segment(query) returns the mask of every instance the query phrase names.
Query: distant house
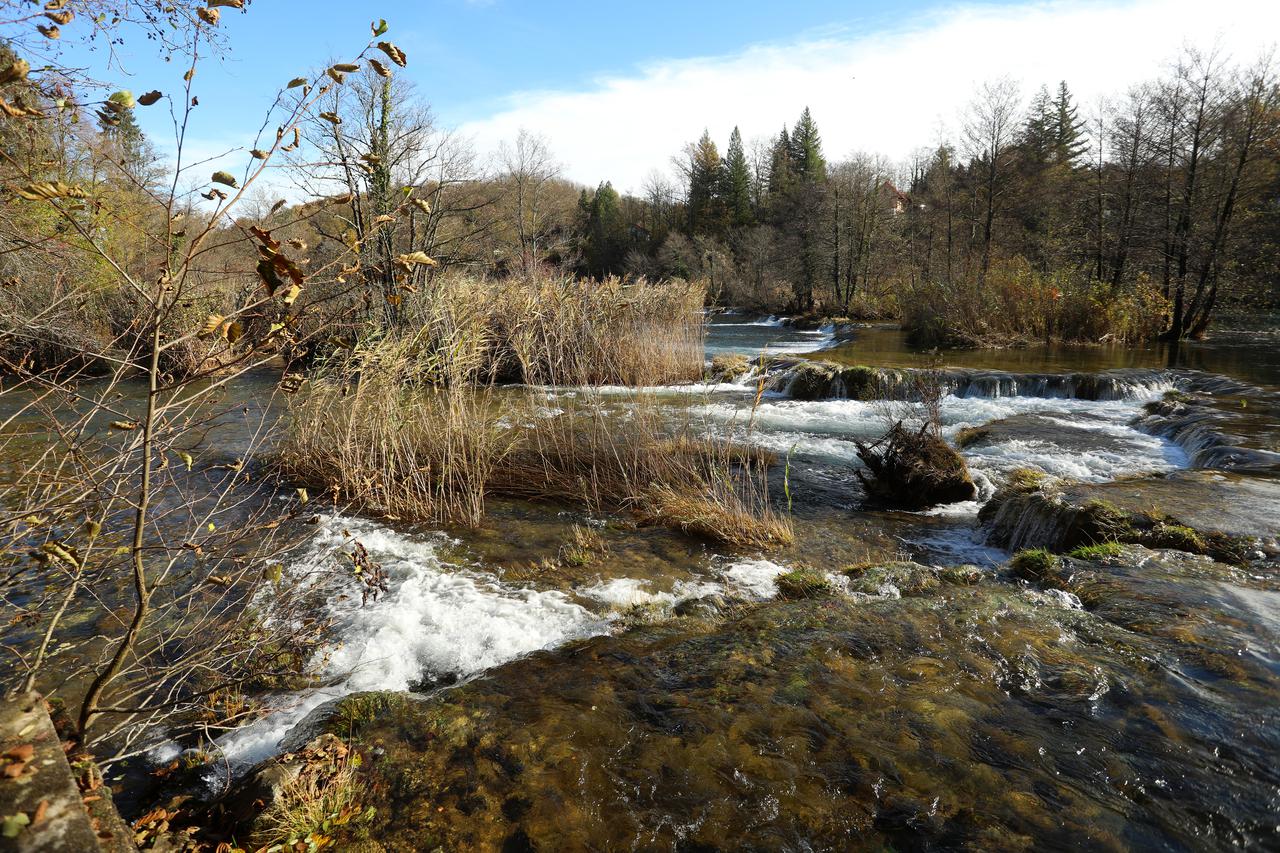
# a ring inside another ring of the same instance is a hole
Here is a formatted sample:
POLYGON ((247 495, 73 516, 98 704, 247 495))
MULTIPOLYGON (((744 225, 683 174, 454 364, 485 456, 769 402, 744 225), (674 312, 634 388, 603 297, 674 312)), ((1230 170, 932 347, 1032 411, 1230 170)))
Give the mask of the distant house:
POLYGON ((911 202, 910 197, 905 193, 899 190, 891 181, 886 179, 881 185, 879 191, 882 209, 892 215, 896 216, 905 212, 911 202))

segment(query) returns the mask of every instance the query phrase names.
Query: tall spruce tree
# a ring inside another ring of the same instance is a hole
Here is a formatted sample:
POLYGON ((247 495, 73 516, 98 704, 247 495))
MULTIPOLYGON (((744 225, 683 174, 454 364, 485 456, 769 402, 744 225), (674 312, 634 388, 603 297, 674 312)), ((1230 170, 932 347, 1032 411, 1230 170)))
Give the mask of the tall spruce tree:
POLYGON ((620 268, 627 248, 627 227, 622 213, 620 196, 608 181, 599 185, 590 202, 584 250, 587 271, 590 276, 601 277, 617 272, 620 268))
POLYGON ((768 181, 768 194, 771 205, 776 205, 777 201, 787 190, 793 181, 795 173, 793 162, 792 144, 788 129, 784 125, 772 150, 768 181))
POLYGON ((689 229, 691 233, 711 233, 719 230, 722 219, 719 210, 719 202, 722 164, 718 149, 705 129, 700 139, 690 150, 688 169, 688 210, 689 229))
POLYGON ((729 223, 732 227, 743 227, 753 223, 754 215, 751 199, 751 171, 745 152, 739 128, 735 126, 731 134, 723 163, 721 194, 723 198, 729 223))
POLYGON ((822 152, 820 135, 809 109, 805 107, 791 134, 791 148, 794 167, 797 174, 804 180, 811 183, 821 182, 826 176, 826 163, 822 152))
POLYGON ((1088 150, 1089 144, 1085 134, 1085 121, 1079 118, 1077 107, 1065 81, 1061 81, 1053 105, 1052 129, 1055 148, 1054 153, 1058 163, 1073 164, 1088 150))

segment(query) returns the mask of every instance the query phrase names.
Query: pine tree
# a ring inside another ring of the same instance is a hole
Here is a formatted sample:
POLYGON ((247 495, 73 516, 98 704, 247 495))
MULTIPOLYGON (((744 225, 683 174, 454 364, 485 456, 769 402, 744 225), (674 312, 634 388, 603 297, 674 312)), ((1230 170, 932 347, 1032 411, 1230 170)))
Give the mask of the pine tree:
POLYGON ((813 120, 809 108, 805 107, 791 135, 792 158, 796 172, 803 180, 812 183, 822 182, 826 175, 826 164, 821 147, 821 140, 816 124, 813 120))
POLYGON ((751 173, 743 145, 739 128, 735 127, 732 131, 723 164, 721 195, 724 201, 730 225, 735 228, 752 224, 754 218, 751 200, 751 173))
POLYGON ((116 148, 115 157, 128 173, 136 175, 144 164, 147 145, 145 135, 137 123, 133 106, 121 102, 111 102, 110 108, 98 112, 100 133, 116 148))
POLYGON ((1026 160, 1037 168, 1047 164, 1053 156, 1057 141, 1056 127, 1057 123, 1056 110, 1048 89, 1042 86, 1030 104, 1022 131, 1020 142, 1026 160))
POLYGON ((703 233, 716 231, 721 223, 718 209, 721 169, 721 160, 717 147, 711 139, 708 131, 704 130, 700 140, 691 148, 689 160, 688 216, 690 233, 703 233))
POLYGON ((586 234, 585 256, 587 271, 590 275, 601 277, 617 271, 620 267, 626 251, 627 237, 626 226, 621 209, 621 199, 610 182, 600 184, 590 202, 586 234))
POLYGON ((794 174, 792 145, 789 132, 785 125, 773 147, 768 180, 768 194, 771 204, 776 204, 777 200, 785 193, 793 181, 794 174))
POLYGON ((1065 81, 1061 81, 1053 106, 1052 127, 1055 157, 1058 163, 1073 164, 1088 150, 1089 143, 1085 135, 1085 121, 1078 117, 1078 109, 1065 81))

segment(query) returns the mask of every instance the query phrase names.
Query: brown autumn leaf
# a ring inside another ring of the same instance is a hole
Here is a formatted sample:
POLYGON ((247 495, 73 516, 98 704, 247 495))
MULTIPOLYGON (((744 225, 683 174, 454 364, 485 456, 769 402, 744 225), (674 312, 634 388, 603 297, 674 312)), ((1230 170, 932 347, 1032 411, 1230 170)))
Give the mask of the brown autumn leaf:
POLYGON ((399 255, 396 259, 400 264, 407 268, 417 265, 437 266, 438 262, 421 251, 415 251, 415 252, 399 255))
POLYGON ((0 110, 6 115, 12 118, 18 118, 26 116, 29 114, 28 108, 23 107, 20 105, 12 105, 2 98, 0 98, 0 110))
POLYGON ((334 69, 341 72, 348 73, 352 73, 359 70, 359 65, 348 63, 338 63, 333 66, 334 69))
POLYGON ((74 12, 70 10, 62 10, 60 11, 52 11, 44 13, 46 18, 59 25, 68 25, 74 17, 74 12))
POLYGON ((244 8, 244 0, 207 0, 207 6, 211 8, 222 7, 229 7, 239 9, 244 8))
POLYGON ((371 58, 368 60, 370 65, 377 74, 385 78, 388 78, 392 76, 391 70, 383 63, 376 59, 371 58))
POLYGON ((213 182, 225 185, 234 188, 238 186, 236 178, 228 172, 220 170, 214 173, 211 178, 213 182))
POLYGON ((137 97, 137 102, 143 106, 149 106, 154 104, 160 100, 163 96, 163 93, 157 90, 153 90, 137 97))
POLYGON ((42 24, 37 24, 36 29, 48 39, 55 40, 60 38, 60 28, 57 26, 46 26, 42 24))
POLYGON ((342 119, 333 112, 321 112, 319 115, 320 118, 331 123, 336 126, 342 124, 342 119))
POLYGON ((15 194, 24 199, 33 201, 46 200, 52 200, 60 198, 82 199, 89 197, 84 189, 76 185, 69 185, 59 181, 42 181, 31 183, 13 190, 15 194))
POLYGON ((398 66, 405 67, 407 63, 407 58, 404 52, 398 47, 390 42, 383 41, 377 43, 377 47, 381 50, 398 66))
POLYGON ((10 65, 3 69, 0 69, 0 85, 6 84, 26 79, 30 70, 29 63, 25 60, 20 58, 13 61, 10 65))
POLYGON ((199 18, 212 26, 216 26, 220 18, 220 11, 216 8, 202 8, 197 10, 197 15, 199 18))
POLYGON ((215 313, 210 314, 201 330, 200 335, 207 336, 212 334, 219 329, 226 319, 221 315, 215 313))
POLYGON ((331 67, 326 70, 326 74, 337 83, 341 84, 344 82, 345 76, 343 72, 334 67, 331 67))
POLYGON ((296 77, 289 81, 286 88, 295 88, 301 86, 307 85, 309 81, 308 78, 302 77, 296 77))
POLYGON ((133 431, 139 428, 138 422, 119 420, 113 421, 109 424, 110 428, 123 431, 133 431))

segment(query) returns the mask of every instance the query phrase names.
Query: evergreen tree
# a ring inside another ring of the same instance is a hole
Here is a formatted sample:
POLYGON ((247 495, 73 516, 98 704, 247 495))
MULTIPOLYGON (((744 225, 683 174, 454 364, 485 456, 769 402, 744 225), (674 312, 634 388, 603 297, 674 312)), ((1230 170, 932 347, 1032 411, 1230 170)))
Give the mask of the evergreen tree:
POLYGON ((1020 143, 1025 159, 1034 168, 1039 168, 1050 162, 1057 144, 1057 118, 1054 103, 1047 88, 1042 86, 1030 104, 1022 131, 1020 143))
POLYGON ((1061 81, 1053 106, 1052 130, 1055 146, 1054 151, 1057 162, 1067 164, 1073 164, 1088 150, 1088 141, 1085 135, 1085 122, 1078 117, 1078 109, 1065 81, 1061 81))
POLYGON ((826 164, 821 147, 821 140, 816 124, 813 120, 809 108, 805 107, 791 135, 792 159, 796 173, 804 180, 811 183, 821 182, 826 177, 826 164))
POLYGON ((103 136, 114 148, 114 156, 129 174, 138 176, 147 159, 147 142, 142 130, 137 123, 133 105, 117 100, 108 102, 107 107, 98 112, 99 129, 103 136))
POLYGON ((718 208, 721 172, 721 160, 717 147, 705 129, 700 139, 691 149, 689 159, 688 217, 690 233, 711 232, 718 230, 721 219, 718 208))
POLYGON ((792 145, 788 129, 784 126, 773 148, 768 179, 768 193, 771 204, 776 204, 777 200, 787 191, 794 177, 792 145))
POLYGON ((752 224, 754 218, 751 200, 751 173, 743 145, 739 128, 735 127, 732 131, 723 164, 721 194, 724 200, 730 225, 735 228, 752 224))
POLYGON ((588 275, 603 277, 620 269, 627 247, 627 232, 619 195, 608 181, 598 187, 590 202, 584 251, 588 275))

